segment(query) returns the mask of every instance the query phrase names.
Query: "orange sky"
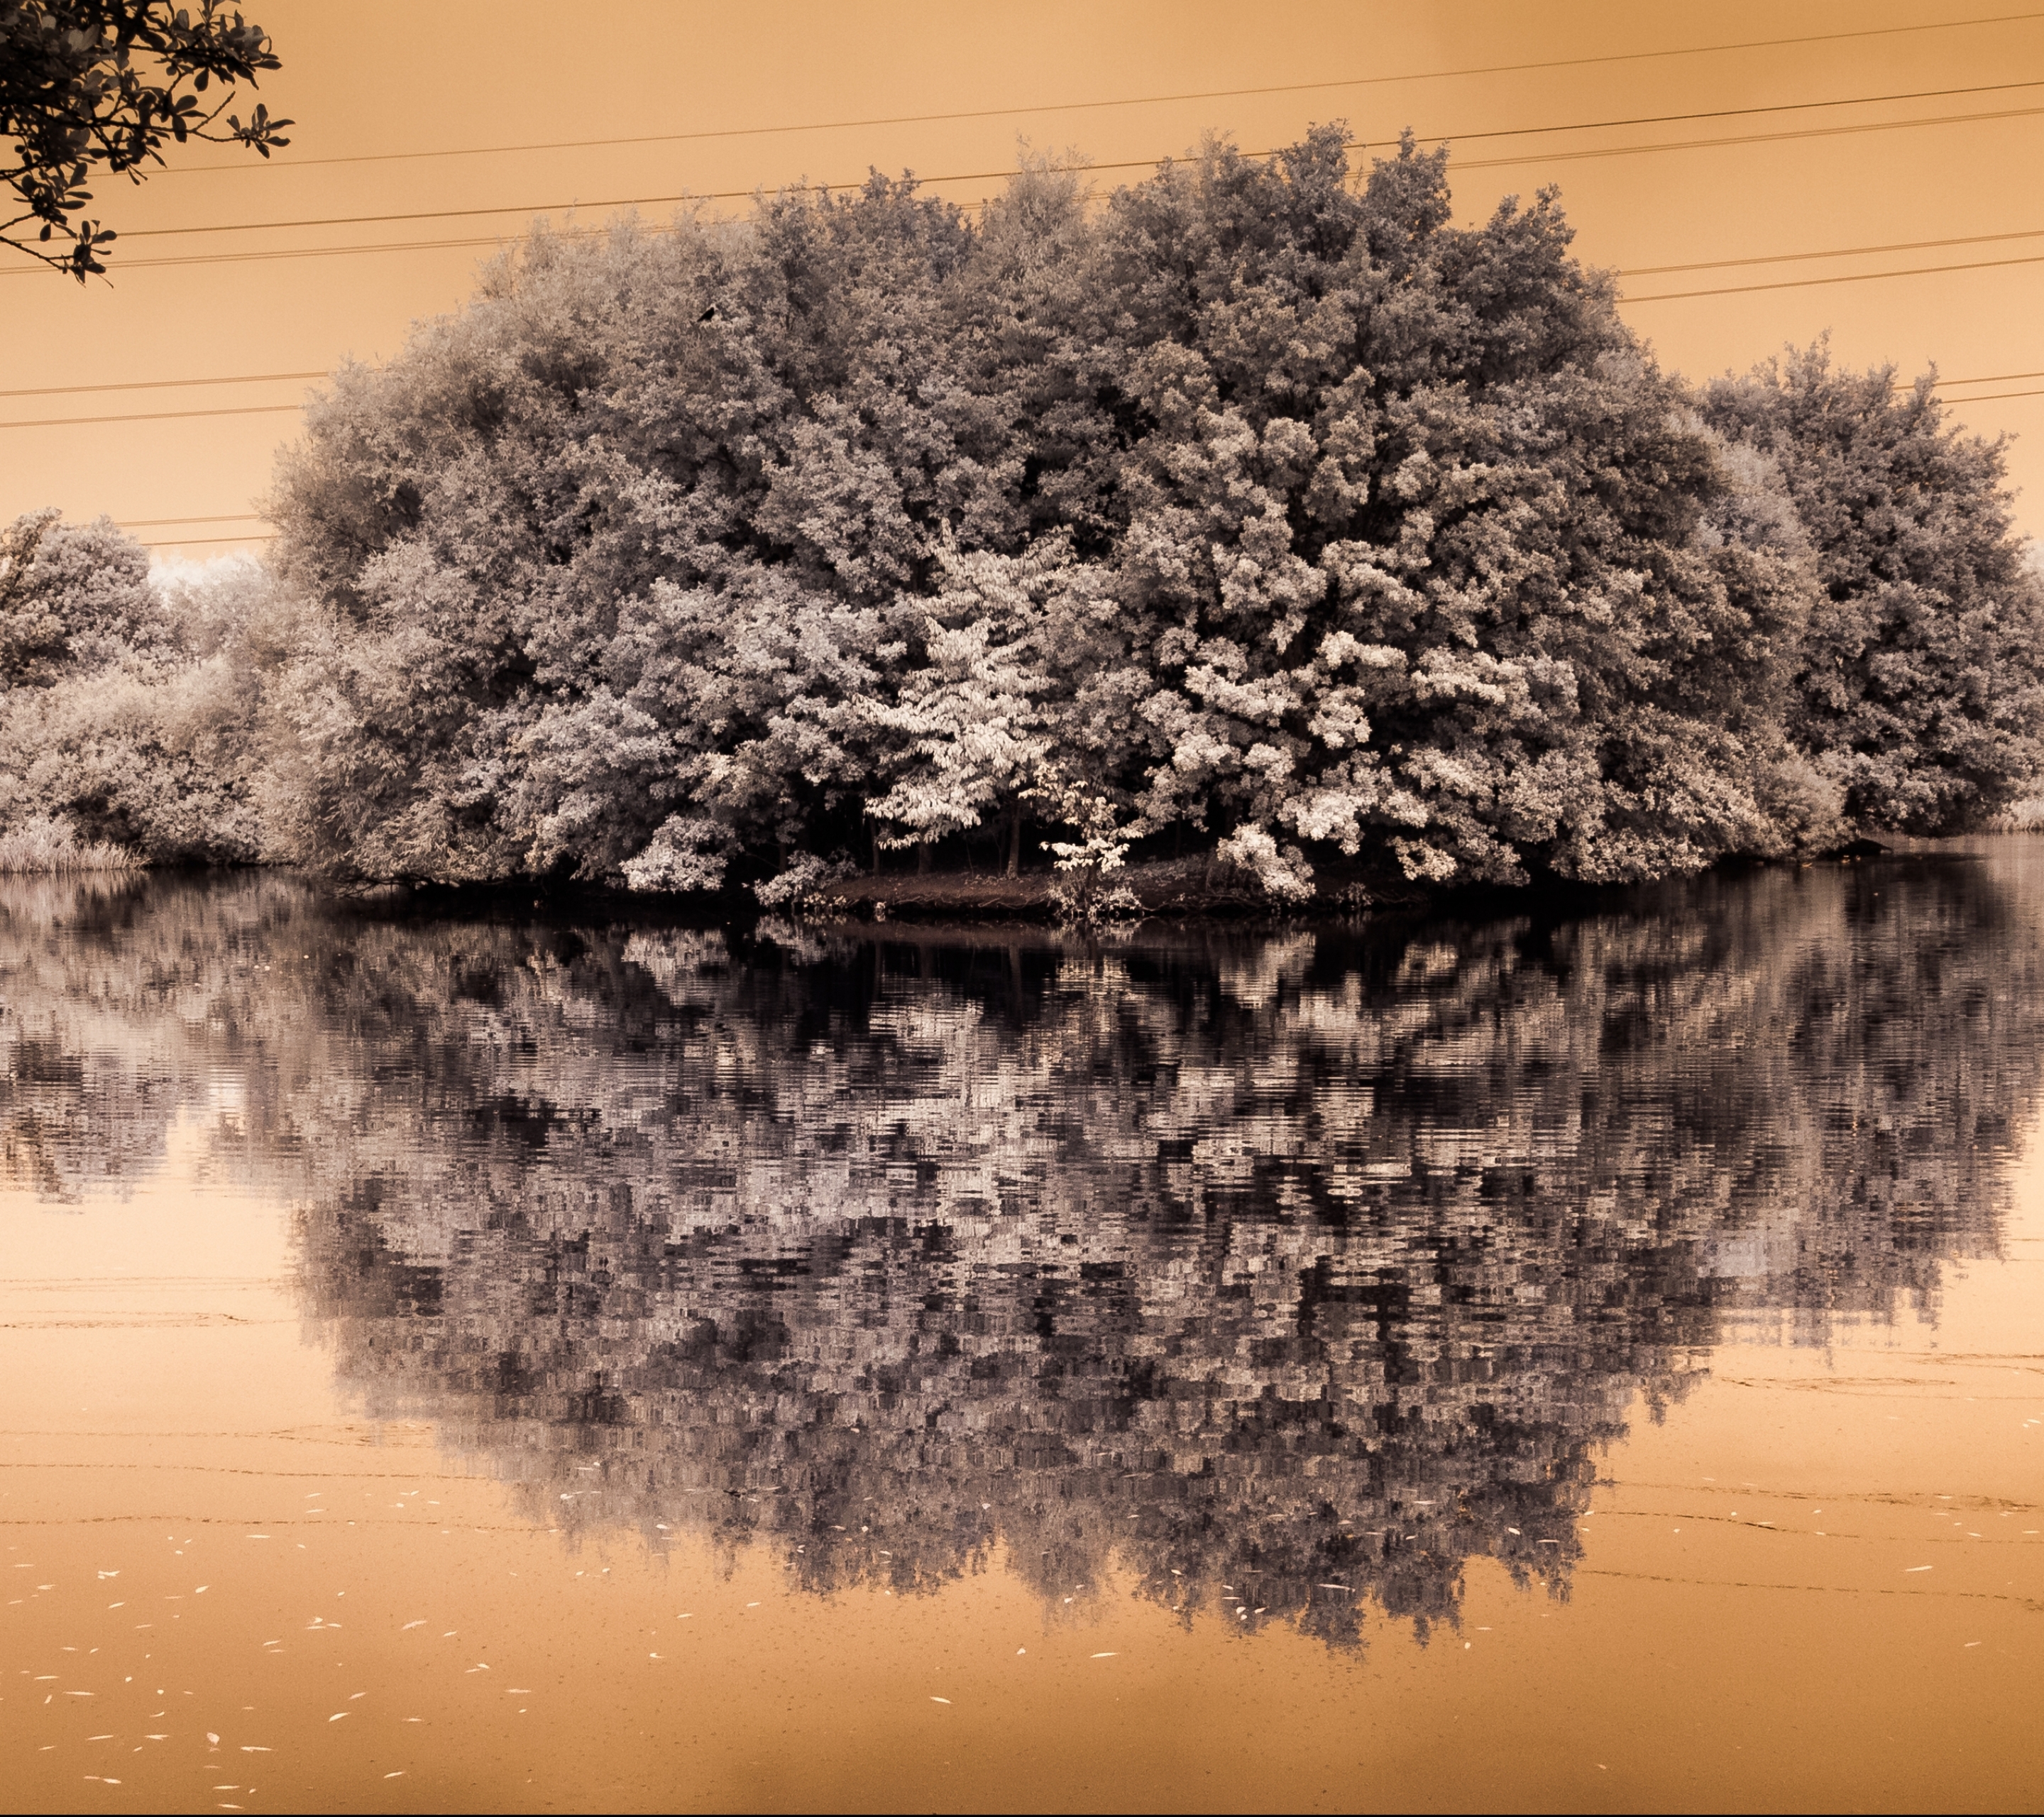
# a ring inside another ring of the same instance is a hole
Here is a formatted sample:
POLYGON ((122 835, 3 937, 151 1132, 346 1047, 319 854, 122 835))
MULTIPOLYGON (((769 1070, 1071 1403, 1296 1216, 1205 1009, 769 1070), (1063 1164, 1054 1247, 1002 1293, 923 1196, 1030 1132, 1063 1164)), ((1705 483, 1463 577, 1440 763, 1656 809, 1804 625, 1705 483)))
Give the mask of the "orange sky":
POLYGON ((1585 257, 1626 270, 1627 313, 1668 364, 1693 376, 1741 366, 1830 328, 1841 356, 1988 382, 1950 389, 1970 427, 2024 434, 2011 456, 2024 528, 2044 532, 2044 203, 2030 199, 2044 126, 2044 10, 2011 0, 1723 0, 1709 7, 1615 0, 1410 0, 1400 5, 1039 0, 1028 6, 617 0, 600 10, 523 0, 247 0, 285 63, 260 96, 299 124, 271 165, 229 148, 191 147, 142 189, 102 182, 103 214, 121 232, 111 284, 76 285, 7 255, 1 263, 0 517, 52 502, 79 518, 107 511, 168 554, 213 555, 263 529, 248 515, 294 421, 287 410, 55 427, 39 420, 293 404, 303 379, 140 390, 147 382, 324 371, 343 356, 387 357, 413 321, 459 304, 487 246, 444 244, 519 232, 534 213, 578 202, 593 221, 614 200, 858 179, 869 165, 913 168, 942 194, 977 202, 1011 164, 1016 137, 1087 152, 1107 186, 1218 128, 1258 152, 1333 117, 1378 140, 1406 125, 1456 141, 1459 213, 1480 217, 1504 194, 1560 182, 1585 257), (1629 54, 1981 19, 1968 26, 1639 59, 1629 54), (1650 296, 1940 265, 1977 268, 1650 302, 1650 296), (679 134, 726 135, 596 148, 395 157, 555 141, 679 134), (1584 123, 1735 109, 1792 109, 1677 123, 1585 127, 1584 123), (1747 142, 1594 156, 1601 149, 1701 140, 1747 142), (847 126, 819 123, 963 112, 980 117, 847 126), (1570 59, 1606 59, 1553 68, 1425 75, 1570 59), (25 390, 117 385, 131 388, 23 396, 25 390), (1509 138, 1477 135, 1558 125, 1573 129, 1509 138), (1727 262, 1719 270, 1658 274, 1646 268, 1727 262), (394 214, 420 218, 250 227, 394 214), (1913 95, 1848 107, 1799 103, 1913 95), (1289 92, 1147 98, 1282 86, 1289 92))

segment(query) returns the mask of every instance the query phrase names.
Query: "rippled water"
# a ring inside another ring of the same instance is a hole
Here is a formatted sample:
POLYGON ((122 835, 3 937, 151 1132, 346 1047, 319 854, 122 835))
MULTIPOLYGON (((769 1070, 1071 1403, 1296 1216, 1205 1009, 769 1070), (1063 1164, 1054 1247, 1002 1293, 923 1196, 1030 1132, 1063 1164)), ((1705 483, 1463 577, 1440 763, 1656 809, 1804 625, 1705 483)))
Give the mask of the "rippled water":
POLYGON ((2013 839, 1612 897, 1588 912, 1253 935, 1154 928, 1098 942, 1027 931, 861 935, 770 921, 749 932, 496 905, 346 906, 286 877, 0 882, 1 1295, 1 1735, 16 1808, 748 1806, 2035 1805, 2044 1795, 2044 1270, 2035 1102, 2044 1047, 2044 865, 2013 839))

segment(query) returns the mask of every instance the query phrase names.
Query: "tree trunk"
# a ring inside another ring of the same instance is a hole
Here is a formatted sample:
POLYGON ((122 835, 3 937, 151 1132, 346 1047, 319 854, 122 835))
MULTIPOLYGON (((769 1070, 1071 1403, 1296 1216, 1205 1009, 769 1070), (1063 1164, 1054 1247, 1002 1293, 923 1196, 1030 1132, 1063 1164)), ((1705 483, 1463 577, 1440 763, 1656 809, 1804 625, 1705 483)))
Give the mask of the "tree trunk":
POLYGON ((932 850, 931 843, 926 840, 918 843, 916 870, 919 875, 926 875, 930 872, 932 859, 932 850))
POLYGON ((1014 805, 1012 813, 1009 843, 1006 866, 1006 875, 1011 878, 1018 878, 1022 839, 1023 811, 1021 801, 1018 797, 1014 805))

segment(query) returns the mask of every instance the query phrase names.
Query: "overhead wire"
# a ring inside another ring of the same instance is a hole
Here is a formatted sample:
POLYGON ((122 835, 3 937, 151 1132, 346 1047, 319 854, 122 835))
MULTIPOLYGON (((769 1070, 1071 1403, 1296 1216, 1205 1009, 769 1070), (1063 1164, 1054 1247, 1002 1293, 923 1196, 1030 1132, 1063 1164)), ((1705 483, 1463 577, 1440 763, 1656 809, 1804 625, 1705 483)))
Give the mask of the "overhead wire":
POLYGON ((142 547, 152 548, 205 546, 225 543, 265 543, 279 540, 275 535, 263 536, 179 538, 157 540, 136 540, 142 547))
POLYGON ((216 378, 145 380, 122 382, 0 390, 0 398, 61 395, 186 387, 219 384, 248 383, 324 378, 330 375, 324 371, 232 375, 216 378))
POLYGON ((2044 396, 2044 388, 1992 394, 1958 398, 1942 400, 1946 404, 1957 406, 1980 402, 2044 396))
POLYGON ((1854 257, 2044 237, 2044 228, 1907 242, 1892 243, 1656 266, 1629 266, 1620 268, 1622 276, 1640 277, 1797 262, 1820 259, 1854 257))
MULTIPOLYGON (((1262 86, 1055 104, 1045 107, 990 109, 605 139, 280 161, 267 167, 292 167, 702 140, 869 126, 932 123, 1034 112, 1085 111, 1195 100, 1234 98, 1614 63, 2044 20, 2044 12, 2029 12, 1960 21, 1593 56, 1262 86)), ((2027 108, 1682 141, 1459 160, 1459 170, 1496 167, 1542 159, 1554 162, 1859 134, 1923 126, 1970 123, 2033 117, 2044 109, 2027 108)), ((1869 97, 1533 127, 1428 136, 1431 139, 1481 140, 1796 111, 1823 107, 1866 105, 2040 86, 2034 83, 2011 83, 1869 97)), ((2040 236, 2044 230, 2021 230, 2008 233, 1637 268, 1626 275, 1642 276, 1906 251, 2040 236)), ((124 261, 122 269, 394 251, 436 250, 505 244, 510 235, 425 241, 410 241, 124 261)), ((2034 258, 1936 266, 1662 294, 1623 299, 1646 302, 2042 263, 2034 258)), ((325 371, 291 372, 0 390, 0 398, 46 396, 325 378, 325 371)), ((135 230, 125 236, 131 239, 185 233, 470 217, 479 214, 538 212, 576 205, 555 204, 493 209, 440 211, 402 216, 343 217, 328 221, 235 225, 232 227, 135 230)), ((279 405, 0 422, 0 428, 63 426, 284 413, 302 406, 279 405)), ((581 206, 601 207, 743 198, 758 192, 749 190, 636 198, 581 206)), ((275 536, 240 535, 150 540, 142 546, 159 547, 271 541, 275 536)), ((169 528, 177 524, 263 521, 252 514, 225 514, 209 517, 132 521, 129 528, 169 528)), ((1937 381, 1937 389, 2044 376, 2044 373, 2015 373, 1937 381)), ((1947 399, 1956 405, 2044 396, 2043 388, 1947 399)), ((952 174, 924 179, 928 183, 1001 179, 1018 173, 1004 171, 952 174)), ((1135 168, 1163 160, 1139 159, 1085 167, 1104 170, 1135 168)), ((222 165, 173 167, 163 175, 249 167, 222 165)), ((863 186, 863 182, 803 186, 834 192, 863 186)), ((1354 140, 1347 148, 1366 150, 1394 140, 1354 140)))
POLYGON ((213 513, 207 516, 162 518, 146 520, 114 520, 122 528, 159 528, 198 524, 220 524, 236 522, 268 522, 260 513, 213 513))
POLYGON ((1983 123, 2036 117, 2044 108, 2030 107, 1980 113, 1923 117, 1903 121, 1865 122, 1832 127, 1810 127, 1785 131, 1561 152, 1542 152, 1458 162, 1457 168, 1464 171, 1535 162, 1557 163, 1582 161, 1626 156, 1705 149, 1732 148, 1747 145, 1847 136, 1919 127, 1983 123))
MULTIPOLYGON (((304 159, 275 158, 259 167, 269 170, 306 168, 317 166, 682 142, 1008 117, 1024 113, 1093 111, 1119 107, 1261 96, 1596 66, 1975 28, 2044 20, 2044 11, 2027 11, 1968 19, 1662 49, 1322 80, 1315 82, 1020 106, 970 109, 607 138, 304 159)), ((225 163, 169 167, 157 175, 248 171, 259 167, 225 163)))
POLYGON ((295 403, 171 411, 26 420, 0 421, 0 429, 40 428, 242 416, 301 410, 303 406, 295 403))
MULTIPOLYGON (((131 384, 79 384, 69 390, 152 390, 175 384, 260 384, 273 378, 331 378, 332 372, 239 372, 219 378, 151 378, 131 384)), ((166 421, 187 415, 232 415, 229 411, 156 411, 148 415, 117 415, 114 417, 51 417, 48 423, 19 423, 0 427, 49 427, 49 423, 136 423, 140 421, 166 421)), ((1939 391, 1953 384, 2008 384, 2019 378, 2044 378, 2044 372, 1984 372, 1975 378, 1940 378, 1933 388, 1939 391)), ((219 523, 219 517, 156 517, 134 520, 139 523, 219 523)), ((294 411, 302 405, 262 405, 259 411, 294 411)), ((1897 390, 1908 390, 1916 382, 1913 378, 1896 378, 1897 390)), ((0 397, 22 397, 22 393, 0 393, 0 397)), ((256 408, 244 415, 256 415, 256 408)))
MULTIPOLYGON (((1695 119, 1792 111, 1810 108, 1865 105, 1950 93, 1973 93, 2044 86, 2034 81, 1975 86, 1970 89, 1933 90, 1731 109, 1701 110, 1680 115, 1639 117, 1540 127, 1493 129, 1449 137, 1500 137, 1695 119)), ((1999 234, 1957 236, 1934 240, 1633 268, 1623 275, 1647 276, 1919 250, 2044 236, 2044 229, 2026 229, 1999 234)), ((2044 259, 2027 257, 1924 266, 1887 271, 1842 274, 1629 297, 1624 302, 1645 303, 2009 267, 2044 262, 2044 259)), ((285 248, 227 254, 202 254, 124 262, 125 269, 143 266, 234 262, 383 251, 425 250, 505 244, 513 234, 425 241, 411 240, 332 248, 285 248)), ((130 238, 163 235, 457 218, 486 214, 535 212, 536 204, 513 207, 416 212, 409 213, 237 224, 225 227, 144 229, 130 238)), ((318 379, 329 375, 318 371, 225 376, 215 378, 139 381, 122 384, 23 388, 0 391, 0 397, 51 396, 221 384, 318 379)), ((1700 146, 1872 131, 2035 115, 2044 107, 1899 121, 1866 122, 1841 128, 1803 128, 1782 133, 1694 141, 1700 146)), ((220 415, 279 413, 300 407, 295 405, 274 405, 196 411, 137 413, 0 422, 0 428, 80 425, 220 415)), ((603 208, 693 200, 732 199, 755 191, 729 191, 698 194, 618 198, 583 206, 603 208)), ((932 183, 1013 176, 1014 171, 954 173, 924 179, 932 183)), ((1618 155, 1628 151, 1682 148, 1676 146, 1599 148, 1591 152, 1555 154, 1562 157, 1618 155)), ((1158 161, 1143 159, 1086 167, 1121 170, 1158 161)), ((1459 167, 1526 161, 1514 159, 1465 161, 1459 167)), ((809 186, 826 190, 862 187, 858 182, 809 186)), ((1350 141, 1350 148, 1365 148, 1392 141, 1350 141)), ((564 232, 577 237, 603 229, 568 229, 564 232)), ((538 210, 572 205, 536 205, 538 210)), ((2041 13, 2003 17, 2044 17, 2041 13)), ((1685 51, 1642 55, 1691 54, 1685 51)), ((1586 61, 1627 60, 1613 57, 1586 61)))
MULTIPOLYGON (((1523 163, 1766 143, 2044 115, 2044 106, 1971 114, 1867 123, 1836 128, 1806 128, 1727 139, 1709 139, 1462 161, 1456 168, 1467 170, 1523 163)), ((521 236, 514 231, 498 235, 440 240, 386 241, 332 247, 290 248, 210 253, 179 254, 122 261, 121 271, 258 262, 387 252, 421 252, 507 244, 521 236)), ((547 212, 546 204, 462 210, 440 210, 378 216, 311 219, 294 222, 244 224, 248 227, 323 226, 547 212)), ((605 208, 740 199, 760 193, 752 190, 680 193, 551 206, 561 208, 605 208)), ((1021 173, 1012 168, 932 175, 917 179, 924 184, 1010 179, 1021 173)), ((835 193, 863 188, 868 179, 801 185, 808 191, 835 193)), ((1143 159, 1085 166, 1089 171, 1151 167, 1167 159, 1143 159)), ((141 231, 151 234, 241 231, 241 227, 225 226, 141 231)), ((39 275, 42 267, 30 265, 0 272, 0 277, 39 275)), ((1394 140, 1347 141, 1348 149, 1369 149, 1394 140)), ((1244 155, 1253 158, 1271 156, 1268 151, 1244 155)))
MULTIPOLYGON (((121 236, 127 240, 470 218, 496 214, 526 214, 742 198, 758 193, 756 187, 743 190, 679 193, 472 207, 132 229, 121 236)), ((1952 95, 2044 87, 2044 79, 1839 98, 1457 133, 1430 133, 1422 136, 1427 142, 1458 142, 1773 114, 1831 108, 1881 105, 1952 95)), ((1808 132, 1862 132, 1973 120, 2023 117, 2044 113, 2044 106, 1905 121, 1865 122, 1846 128, 1796 129, 1808 132)), ((1022 172, 1005 168, 928 177, 920 180, 929 183, 1012 178, 1022 172)), ((1070 167, 1075 170, 1120 170, 1153 166, 1165 159, 1145 158, 1070 167)), ((793 189, 849 190, 864 186, 869 178, 832 183, 790 185, 793 189)), ((1397 139, 1345 140, 1345 149, 1366 150, 1397 144, 1397 139)), ((1268 150, 1246 155, 1257 159, 1274 155, 1268 150)), ((1632 148, 1608 148, 1613 156, 1632 148)), ((1745 142, 1736 140, 1704 141, 1710 144, 1745 142)), ((1479 167, 1466 160, 1459 167, 1479 167)))
MULTIPOLYGON (((2033 378, 2044 378, 2044 371, 2039 371, 1938 380, 1935 388, 1941 389, 1946 386, 1962 386, 1988 383, 2009 382, 2033 378)), ((1907 389, 1912 382, 1896 381, 1899 386, 1907 389)))
MULTIPOLYGON (((302 404, 280 405, 9 421, 0 421, 0 429, 64 426, 92 426, 110 423, 174 421, 299 411, 302 404)), ((2044 371, 1938 380, 1932 390, 1941 392, 1949 387, 1999 382, 2044 376, 2044 371)), ((263 521, 256 516, 219 515, 194 518, 133 521, 134 527, 231 521, 263 521)), ((1942 401, 1954 405, 2044 394, 2044 389, 1946 398, 1942 401)), ((1914 380, 1896 380, 1896 390, 1912 389, 1914 380)))
POLYGON ((1627 305, 1773 291, 1796 288, 1820 287, 1873 280, 2004 268, 2044 263, 2044 253, 2004 259, 1974 261, 1931 265, 1868 273, 1847 274, 1776 280, 1753 284, 1712 286, 1681 291, 1620 297, 1620 304, 1627 305))

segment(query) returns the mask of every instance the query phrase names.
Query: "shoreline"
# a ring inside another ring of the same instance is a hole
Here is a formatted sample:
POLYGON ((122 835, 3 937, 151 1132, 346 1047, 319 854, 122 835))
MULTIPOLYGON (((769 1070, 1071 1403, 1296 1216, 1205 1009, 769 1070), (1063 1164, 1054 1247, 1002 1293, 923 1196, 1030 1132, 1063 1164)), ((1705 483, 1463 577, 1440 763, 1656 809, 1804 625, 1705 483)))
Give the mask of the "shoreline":
POLYGON ((633 891, 607 884, 542 880, 459 882, 425 879, 344 882, 288 866, 71 866, 3 874, 18 879, 91 881, 110 885, 247 870, 291 875, 359 909, 426 910, 516 905, 528 910, 634 915, 650 920, 725 925, 782 919, 824 927, 1011 927, 1083 932, 1148 924, 1220 924, 1242 930, 1383 917, 1456 918, 1581 913, 1649 890, 1768 868, 1857 864, 1873 857, 1919 857, 1961 850, 1981 834, 1934 839, 1890 835, 1891 843, 1865 839, 1809 859, 1727 859, 1695 874, 1632 883, 1589 883, 1545 875, 1523 883, 1414 883, 1397 871, 1356 862, 1320 866, 1311 895, 1290 902, 1271 898, 1251 876, 1196 858, 1131 865, 1112 874, 1104 887, 1124 893, 1122 905, 1095 914, 1074 903, 1074 878, 1056 870, 865 873, 824 883, 801 904, 763 906, 747 886, 698 893, 633 891))

